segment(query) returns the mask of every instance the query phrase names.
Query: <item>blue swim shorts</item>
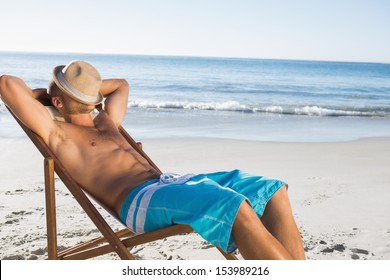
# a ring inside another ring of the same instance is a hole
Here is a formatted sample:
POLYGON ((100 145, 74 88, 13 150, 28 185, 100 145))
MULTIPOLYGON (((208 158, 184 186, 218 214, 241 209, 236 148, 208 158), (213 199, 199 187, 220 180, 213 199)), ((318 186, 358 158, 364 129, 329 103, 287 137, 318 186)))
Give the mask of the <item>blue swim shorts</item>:
POLYGON ((260 218, 263 214, 266 204, 277 191, 287 183, 282 181, 264 177, 251 175, 240 170, 234 170, 229 172, 221 172, 205 174, 178 176, 170 173, 162 174, 160 178, 145 183, 131 191, 121 208, 120 219, 129 229, 136 233, 148 232, 176 224, 188 224, 207 241, 228 253, 232 252, 237 249, 231 233, 238 210, 243 201, 248 201, 260 218))

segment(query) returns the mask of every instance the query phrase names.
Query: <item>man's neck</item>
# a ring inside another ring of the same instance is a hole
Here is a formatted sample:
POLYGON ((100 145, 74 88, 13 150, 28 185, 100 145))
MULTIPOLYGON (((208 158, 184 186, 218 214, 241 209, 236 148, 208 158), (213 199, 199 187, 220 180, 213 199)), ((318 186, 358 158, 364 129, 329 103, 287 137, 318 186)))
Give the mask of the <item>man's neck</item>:
POLYGON ((92 116, 88 113, 84 114, 70 115, 65 116, 66 123, 67 122, 68 122, 76 125, 88 127, 94 127, 95 125, 91 117, 92 116))

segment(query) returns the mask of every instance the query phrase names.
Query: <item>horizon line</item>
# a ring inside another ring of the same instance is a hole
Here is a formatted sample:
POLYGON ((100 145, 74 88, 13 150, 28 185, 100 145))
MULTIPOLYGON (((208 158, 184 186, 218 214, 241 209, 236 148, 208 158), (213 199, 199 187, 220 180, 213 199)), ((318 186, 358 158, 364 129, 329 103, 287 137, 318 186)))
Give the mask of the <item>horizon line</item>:
POLYGON ((349 60, 321 59, 299 58, 272 58, 256 57, 234 56, 217 56, 195 55, 189 55, 179 54, 175 55, 171 54, 152 54, 130 53, 119 53, 97 52, 87 52, 77 51, 73 52, 61 51, 37 51, 15 50, 0 50, 0 53, 8 53, 31 54, 40 54, 45 55, 49 54, 66 55, 91 55, 124 56, 144 56, 167 57, 174 57, 203 58, 226 59, 237 59, 260 60, 274 60, 297 61, 319 62, 340 63, 356 63, 379 64, 390 64, 390 61, 387 62, 383 61, 367 61, 349 60))

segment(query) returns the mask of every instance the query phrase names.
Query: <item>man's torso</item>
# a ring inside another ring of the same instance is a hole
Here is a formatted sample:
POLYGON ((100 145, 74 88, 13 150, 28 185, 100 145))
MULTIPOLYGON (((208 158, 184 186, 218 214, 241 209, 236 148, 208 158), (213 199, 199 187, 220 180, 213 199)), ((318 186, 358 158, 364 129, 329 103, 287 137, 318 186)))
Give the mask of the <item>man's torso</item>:
POLYGON ((121 206, 128 193, 137 186, 152 179, 159 177, 159 173, 140 155, 131 147, 105 112, 101 112, 94 120, 95 127, 85 127, 67 123, 57 122, 58 129, 50 135, 49 145, 52 150, 72 176, 84 189, 98 201, 119 215, 121 206))

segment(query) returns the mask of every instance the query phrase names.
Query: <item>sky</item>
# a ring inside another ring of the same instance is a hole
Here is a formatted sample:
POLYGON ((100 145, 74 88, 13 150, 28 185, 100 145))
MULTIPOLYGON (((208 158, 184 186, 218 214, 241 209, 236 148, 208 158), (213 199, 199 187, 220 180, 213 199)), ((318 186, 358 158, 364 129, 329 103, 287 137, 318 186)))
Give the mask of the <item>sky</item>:
POLYGON ((224 57, 235 57, 371 62, 381 62, 390 63, 390 1, 386 0, 223 0, 70 0, 63 1, 42 0, 0 0, 0 51, 56 52, 97 53, 224 57))

